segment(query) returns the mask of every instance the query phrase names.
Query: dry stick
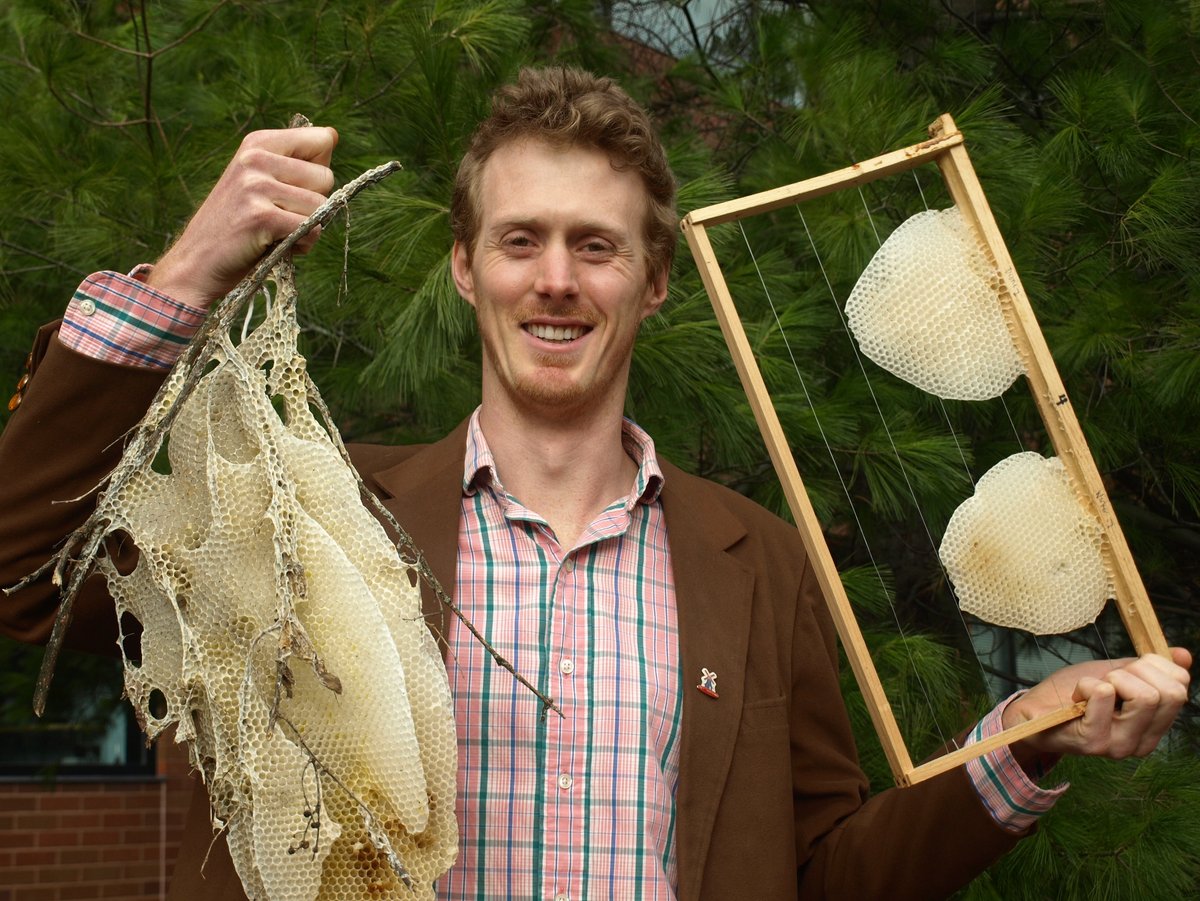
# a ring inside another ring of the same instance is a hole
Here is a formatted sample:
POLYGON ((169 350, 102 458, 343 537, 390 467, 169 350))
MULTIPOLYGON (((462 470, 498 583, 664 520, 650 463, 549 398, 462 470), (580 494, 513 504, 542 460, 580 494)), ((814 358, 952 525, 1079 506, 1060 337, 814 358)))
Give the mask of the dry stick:
POLYGON ((285 717, 281 715, 278 720, 290 730, 292 738, 308 756, 319 786, 319 779, 322 774, 328 776, 357 806, 372 844, 386 856, 392 870, 411 892, 414 887, 412 878, 398 854, 393 848, 385 830, 376 823, 373 813, 361 799, 334 773, 322 765, 295 725, 285 717))
MULTIPOLYGON (((388 834, 376 824, 374 814, 362 799, 330 769, 324 764, 305 740, 299 728, 278 710, 278 692, 280 684, 277 679, 275 702, 272 706, 269 730, 274 729, 278 723, 282 731, 290 737, 310 759, 307 766, 312 768, 316 782, 317 803, 316 807, 318 842, 321 814, 321 776, 328 776, 357 807, 372 842, 387 858, 392 869, 411 891, 413 885, 410 874, 392 845, 388 834)), ((282 628, 282 623, 277 623, 261 631, 252 641, 240 692, 242 699, 239 703, 241 714, 245 712, 245 696, 252 691, 253 654, 259 641, 282 628)), ((319 852, 314 843, 313 858, 319 852)), ((310 820, 305 829, 312 825, 310 820)), ((297 849, 293 846, 289 853, 297 849)))
MULTIPOLYGON (((181 355, 151 402, 147 414, 130 432, 132 436, 118 467, 92 490, 99 490, 107 483, 110 489, 123 486, 135 469, 143 465, 156 454, 182 403, 194 390, 211 358, 214 333, 227 330, 248 301, 262 288, 274 267, 296 243, 318 225, 324 225, 362 189, 382 180, 402 167, 398 162, 392 161, 364 173, 331 195, 314 213, 263 257, 252 272, 214 306, 181 355)), ((14 585, 3 590, 5 594, 11 594, 27 586, 54 567, 53 584, 61 587, 66 569, 72 562, 69 551, 79 542, 88 541, 76 563, 91 561, 104 532, 96 529, 103 518, 98 511, 68 536, 61 551, 14 585), (91 543, 98 531, 100 538, 91 543)), ((61 634, 70 623, 73 598, 71 594, 64 599, 46 649, 51 675, 62 639, 61 634)), ((38 693, 44 694, 39 676, 38 693)), ((43 660, 43 676, 48 666, 43 660)))
MULTIPOLYGON (((319 225, 324 225, 364 187, 378 182, 401 168, 398 162, 392 161, 364 173, 331 195, 312 215, 261 259, 251 274, 215 305, 156 394, 145 417, 138 424, 119 464, 107 479, 107 494, 119 493, 132 476, 153 458, 170 428, 183 402, 195 390, 212 355, 212 345, 221 333, 227 333, 233 321, 249 299, 259 291, 276 264, 288 254, 295 243, 319 225)), ((111 523, 101 502, 96 511, 68 537, 62 550, 47 563, 54 562, 53 584, 62 586, 64 574, 70 569, 70 580, 54 623, 35 687, 34 712, 41 717, 64 637, 72 618, 74 600, 84 579, 91 571, 98 549, 111 523), (77 559, 71 559, 71 550, 81 543, 84 550, 77 559)), ((41 575, 48 567, 44 566, 9 590, 16 590, 41 575)))

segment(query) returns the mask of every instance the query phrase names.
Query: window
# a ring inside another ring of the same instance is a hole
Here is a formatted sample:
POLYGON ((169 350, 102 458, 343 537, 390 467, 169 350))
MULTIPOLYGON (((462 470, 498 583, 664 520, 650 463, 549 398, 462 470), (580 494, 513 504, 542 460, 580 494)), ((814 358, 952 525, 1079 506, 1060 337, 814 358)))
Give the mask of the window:
POLYGON ((28 646, 0 636, 0 776, 51 778, 59 776, 114 775, 146 775, 154 773, 153 749, 147 747, 130 707, 122 698, 121 665, 119 659, 63 651, 58 661, 43 717, 39 718, 32 711, 34 688, 44 652, 42 647, 28 646))

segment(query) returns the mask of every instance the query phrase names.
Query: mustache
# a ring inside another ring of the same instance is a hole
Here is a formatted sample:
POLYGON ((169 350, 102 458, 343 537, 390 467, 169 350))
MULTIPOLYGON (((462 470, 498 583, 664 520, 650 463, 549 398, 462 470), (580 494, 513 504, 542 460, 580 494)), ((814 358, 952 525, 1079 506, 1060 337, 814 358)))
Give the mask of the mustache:
POLYGON ((526 304, 511 314, 512 320, 517 323, 521 323, 536 319, 567 319, 590 326, 596 325, 599 320, 594 311, 575 304, 526 304))

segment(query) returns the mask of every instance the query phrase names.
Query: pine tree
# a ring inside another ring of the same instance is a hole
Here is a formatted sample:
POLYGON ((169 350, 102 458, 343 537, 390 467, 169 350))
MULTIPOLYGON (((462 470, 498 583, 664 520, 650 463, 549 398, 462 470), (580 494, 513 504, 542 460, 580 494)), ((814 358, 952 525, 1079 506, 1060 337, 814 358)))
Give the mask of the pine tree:
MULTIPOLYGON (((392 157, 406 170, 364 196, 300 265, 305 353, 349 440, 424 441, 444 434, 478 403, 479 350, 470 313, 449 282, 447 202, 455 164, 492 88, 532 61, 571 62, 618 77, 656 113, 680 181, 680 211, 801 179, 923 139, 925 125, 944 110, 954 114, 1075 403, 1141 568, 1173 641, 1198 648, 1200 312, 1198 308, 1197 13, 1182 0, 995 2, 859 0, 725 4, 706 26, 698 4, 637 1, 599 4, 608 21, 663 55, 604 33, 591 1, 342 0, 328 4, 123 0, 90 3, 11 0, 0 40, 0 163, 6 175, 0 243, 0 371, 18 375, 36 325, 59 315, 74 284, 97 267, 125 270, 162 253, 248 129, 282 126, 295 111, 339 128, 338 180, 392 157)), ((798 217, 771 216, 716 236, 803 472, 915 753, 929 752, 988 704, 975 654, 933 599, 942 577, 910 551, 924 515, 936 534, 964 493, 963 454, 975 474, 1012 449, 1013 433, 1040 434, 1031 405, 947 405, 966 450, 926 423, 942 414, 906 385, 872 380, 893 435, 888 438, 828 294, 843 298, 879 242, 915 204, 946 202, 932 179, 830 198, 798 217), (879 532, 887 570, 866 568, 861 535, 879 532), (856 523, 840 482, 867 501, 856 523)), ((1176 751, 1139 764, 1081 763, 1064 766, 1076 784, 1039 833, 967 890, 968 898, 1183 897, 1200 887, 1195 719, 1176 736, 1176 751)), ((665 311, 645 325, 635 356, 629 408, 673 462, 730 485, 786 515, 781 493, 692 262, 682 243, 665 311)), ((867 768, 879 789, 891 780, 850 677, 845 689, 867 768)))

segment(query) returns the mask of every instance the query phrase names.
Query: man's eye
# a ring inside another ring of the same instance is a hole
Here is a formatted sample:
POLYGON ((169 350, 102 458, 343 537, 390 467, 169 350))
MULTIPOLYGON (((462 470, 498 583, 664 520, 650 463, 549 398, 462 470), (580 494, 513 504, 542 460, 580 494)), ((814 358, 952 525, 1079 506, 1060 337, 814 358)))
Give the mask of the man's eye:
POLYGON ((534 247, 536 243, 534 236, 526 231, 520 230, 503 234, 499 241, 499 246, 507 249, 520 250, 534 247))
POLYGON ((585 243, 582 248, 586 253, 595 254, 608 252, 609 246, 606 242, 600 241, 590 241, 585 243))

